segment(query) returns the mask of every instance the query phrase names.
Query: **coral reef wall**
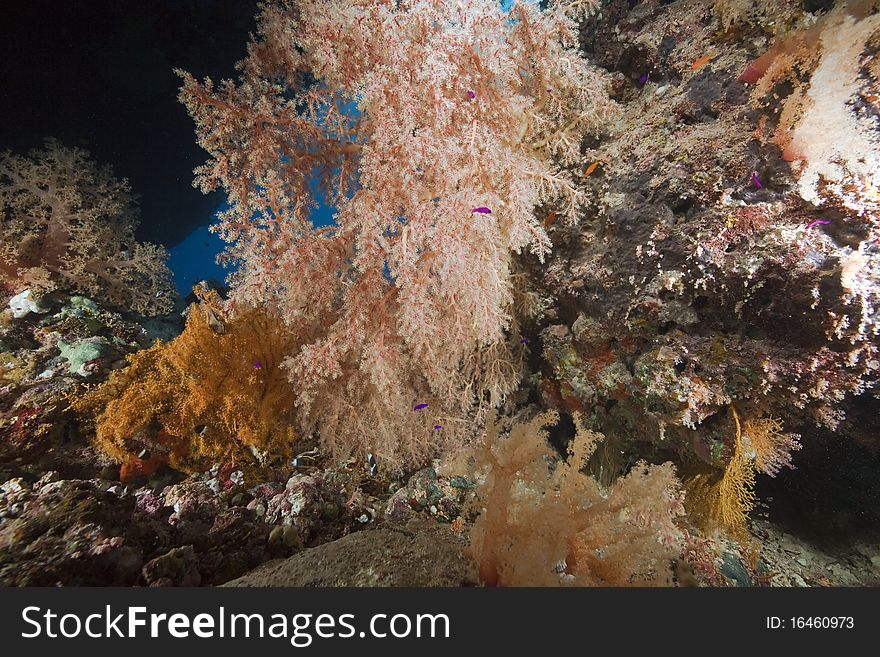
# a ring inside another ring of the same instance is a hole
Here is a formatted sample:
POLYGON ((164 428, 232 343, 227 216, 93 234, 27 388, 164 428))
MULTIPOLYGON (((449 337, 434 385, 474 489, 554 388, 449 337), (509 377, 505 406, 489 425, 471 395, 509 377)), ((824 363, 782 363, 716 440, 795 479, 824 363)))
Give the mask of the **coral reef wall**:
POLYGON ((673 453, 695 473, 719 472, 733 460, 739 441, 756 470, 773 476, 802 442, 851 439, 877 450, 876 432, 865 418, 876 414, 878 263, 878 170, 878 54, 880 19, 871 3, 783 3, 632 2, 612 0, 581 26, 581 45, 587 56, 610 72, 622 117, 609 139, 585 139, 582 147, 589 163, 581 175, 590 203, 577 227, 546 217, 554 249, 547 266, 532 262, 530 270, 547 305, 534 349, 543 401, 568 412, 585 409, 590 426, 643 452, 673 453))

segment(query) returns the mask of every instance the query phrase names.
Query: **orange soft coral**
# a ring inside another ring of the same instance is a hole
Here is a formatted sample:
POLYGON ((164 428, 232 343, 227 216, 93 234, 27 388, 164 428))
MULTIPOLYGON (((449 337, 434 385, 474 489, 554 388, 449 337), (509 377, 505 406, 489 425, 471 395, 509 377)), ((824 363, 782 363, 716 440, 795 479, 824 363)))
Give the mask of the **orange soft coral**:
POLYGON ((296 439, 292 423, 293 390, 280 364, 291 337, 277 316, 267 309, 241 308, 235 316, 228 316, 215 293, 202 292, 202 303, 191 308, 185 331, 167 345, 159 343, 130 357, 130 365, 75 402, 73 407, 96 417, 96 444, 134 472, 144 465, 132 459, 133 455, 156 465, 159 453, 172 467, 185 471, 201 470, 217 462, 233 462, 258 467, 290 453, 296 439))
POLYGON ((593 478, 579 471, 604 437, 583 427, 576 415, 578 430, 566 461, 557 461, 548 443, 545 427, 558 421, 556 412, 547 412, 526 423, 513 425, 508 436, 503 436, 502 423, 490 416, 485 444, 475 458, 477 467, 485 470, 485 479, 476 492, 482 509, 471 533, 471 552, 478 564, 481 581, 487 585, 520 586, 542 586, 563 584, 616 586, 637 585, 672 584, 671 562, 682 555, 684 536, 674 522, 683 514, 682 497, 672 464, 651 465, 641 462, 606 490, 593 478))

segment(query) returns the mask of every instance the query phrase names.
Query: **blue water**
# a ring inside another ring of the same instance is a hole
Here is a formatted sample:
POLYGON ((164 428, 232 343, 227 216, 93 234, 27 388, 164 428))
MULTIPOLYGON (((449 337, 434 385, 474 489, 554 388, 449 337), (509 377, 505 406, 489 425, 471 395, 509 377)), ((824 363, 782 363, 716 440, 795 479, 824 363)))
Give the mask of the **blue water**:
MULTIPOLYGON (((190 293, 193 285, 202 280, 208 279, 225 280, 231 269, 220 266, 216 261, 217 257, 223 250, 226 245, 218 236, 210 232, 207 224, 196 229, 184 240, 170 249, 169 266, 172 271, 174 284, 180 294, 185 297, 190 293)), ((310 188, 319 205, 309 214, 314 227, 320 227, 332 224, 334 220, 335 206, 328 205, 325 198, 316 191, 314 176, 310 181, 310 188)), ((228 208, 225 202, 215 211, 214 215, 228 208)))
POLYGON ((216 235, 209 232, 208 226, 202 226, 195 230, 182 242, 170 249, 169 266, 172 270, 174 283, 179 293, 184 297, 189 294, 194 284, 202 280, 212 278, 222 282, 225 278, 227 271, 216 263, 216 258, 226 244, 216 235))

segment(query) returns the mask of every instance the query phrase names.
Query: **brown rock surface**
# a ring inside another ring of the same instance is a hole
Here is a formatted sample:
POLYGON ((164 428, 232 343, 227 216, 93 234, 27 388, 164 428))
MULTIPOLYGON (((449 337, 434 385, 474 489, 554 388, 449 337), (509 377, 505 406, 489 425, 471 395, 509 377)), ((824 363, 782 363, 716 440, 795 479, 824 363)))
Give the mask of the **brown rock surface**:
POLYGON ((305 550, 287 559, 270 561, 247 574, 223 585, 244 587, 355 586, 434 587, 470 585, 477 581, 475 567, 463 553, 463 545, 451 534, 446 526, 435 526, 429 530, 389 529, 366 530, 351 534, 335 541, 305 550))

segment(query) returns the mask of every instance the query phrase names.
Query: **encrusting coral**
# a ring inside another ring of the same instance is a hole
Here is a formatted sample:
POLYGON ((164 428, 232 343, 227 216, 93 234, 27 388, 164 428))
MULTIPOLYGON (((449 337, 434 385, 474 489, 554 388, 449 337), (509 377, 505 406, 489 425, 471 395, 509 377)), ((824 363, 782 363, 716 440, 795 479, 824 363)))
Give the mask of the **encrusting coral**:
POLYGON ((108 381, 92 389, 73 402, 72 407, 95 418, 97 445, 123 465, 123 478, 148 473, 166 461, 178 470, 193 472, 216 463, 233 462, 244 469, 264 466, 273 459, 288 456, 297 442, 293 425, 292 386, 280 365, 292 337, 276 314, 266 308, 240 308, 233 317, 224 309, 216 292, 196 288, 202 302, 191 307, 184 332, 167 344, 160 343, 131 356, 129 366, 113 373, 108 381))
POLYGON ((96 166, 85 150, 65 147, 57 141, 48 138, 43 149, 32 151, 27 157, 6 153, 0 155, 0 291, 14 295, 29 290, 37 294, 57 289, 90 295, 108 304, 152 315, 167 313, 172 309, 175 296, 163 246, 136 242, 137 209, 127 181, 115 179, 110 168, 96 166))

